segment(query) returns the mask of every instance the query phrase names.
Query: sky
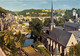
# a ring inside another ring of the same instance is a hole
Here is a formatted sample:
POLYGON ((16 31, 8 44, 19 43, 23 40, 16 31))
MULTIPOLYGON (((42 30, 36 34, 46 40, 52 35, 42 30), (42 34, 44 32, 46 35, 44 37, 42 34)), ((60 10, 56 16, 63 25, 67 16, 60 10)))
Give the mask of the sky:
POLYGON ((8 10, 15 11, 21 11, 22 10, 34 8, 35 9, 50 9, 51 7, 51 2, 53 2, 53 7, 55 10, 58 9, 62 9, 63 10, 75 8, 80 8, 80 0, 0 0, 0 7, 1 7, 8 10))

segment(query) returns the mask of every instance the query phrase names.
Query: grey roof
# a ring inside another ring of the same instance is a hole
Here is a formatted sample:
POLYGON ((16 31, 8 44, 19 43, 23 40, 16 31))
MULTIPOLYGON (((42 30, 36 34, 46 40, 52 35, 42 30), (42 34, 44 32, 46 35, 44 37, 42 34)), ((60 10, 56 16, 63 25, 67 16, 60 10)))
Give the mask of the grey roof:
POLYGON ((65 29, 64 28, 60 26, 56 26, 55 28, 57 28, 61 30, 65 29))
POLYGON ((78 31, 68 31, 72 33, 73 33, 75 37, 78 42, 80 41, 80 32, 78 31))
POLYGON ((46 34, 46 33, 42 35, 44 37, 48 37, 57 42, 61 44, 66 47, 67 44, 69 40, 72 33, 65 31, 55 28, 48 34, 50 35, 46 34))
POLYGON ((79 28, 80 24, 78 23, 66 22, 68 23, 63 24, 65 25, 76 28, 79 28))

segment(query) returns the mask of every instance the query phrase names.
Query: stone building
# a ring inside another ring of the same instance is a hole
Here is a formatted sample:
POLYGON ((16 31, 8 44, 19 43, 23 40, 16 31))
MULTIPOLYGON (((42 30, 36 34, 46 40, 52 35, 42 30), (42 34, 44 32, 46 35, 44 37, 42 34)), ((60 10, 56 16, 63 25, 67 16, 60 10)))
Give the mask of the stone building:
POLYGON ((73 10, 73 16, 74 20, 72 22, 70 21, 71 22, 66 22, 64 25, 64 30, 69 31, 80 31, 80 18, 78 18, 78 13, 77 15, 76 10, 73 10))
POLYGON ((63 30, 56 28, 53 18, 53 5, 52 3, 51 12, 51 22, 49 26, 50 27, 43 27, 43 29, 42 29, 44 33, 42 34, 41 38, 42 40, 41 41, 48 50, 52 53, 51 56, 54 56, 52 55, 57 56, 55 55, 60 56, 68 56, 69 54, 69 47, 73 45, 78 43, 76 39, 76 38, 73 33, 63 30))

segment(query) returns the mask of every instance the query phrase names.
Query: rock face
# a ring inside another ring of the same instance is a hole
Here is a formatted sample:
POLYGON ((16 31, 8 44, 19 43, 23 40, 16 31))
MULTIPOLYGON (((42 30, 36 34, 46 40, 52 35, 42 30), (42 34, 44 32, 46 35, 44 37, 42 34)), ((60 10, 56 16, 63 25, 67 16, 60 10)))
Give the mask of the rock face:
POLYGON ((0 25, 1 31, 3 31, 9 29, 10 30, 12 25, 15 23, 15 16, 8 14, 9 15, 4 15, 4 17, 0 17, 0 20, 1 24, 0 22, 1 27, 0 25))

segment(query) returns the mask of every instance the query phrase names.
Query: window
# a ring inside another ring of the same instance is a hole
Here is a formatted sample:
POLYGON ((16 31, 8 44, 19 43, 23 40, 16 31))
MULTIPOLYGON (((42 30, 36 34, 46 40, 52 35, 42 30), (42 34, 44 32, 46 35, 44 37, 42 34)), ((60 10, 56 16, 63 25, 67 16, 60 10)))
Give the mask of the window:
POLYGON ((73 42, 72 43, 73 45, 73 42))

